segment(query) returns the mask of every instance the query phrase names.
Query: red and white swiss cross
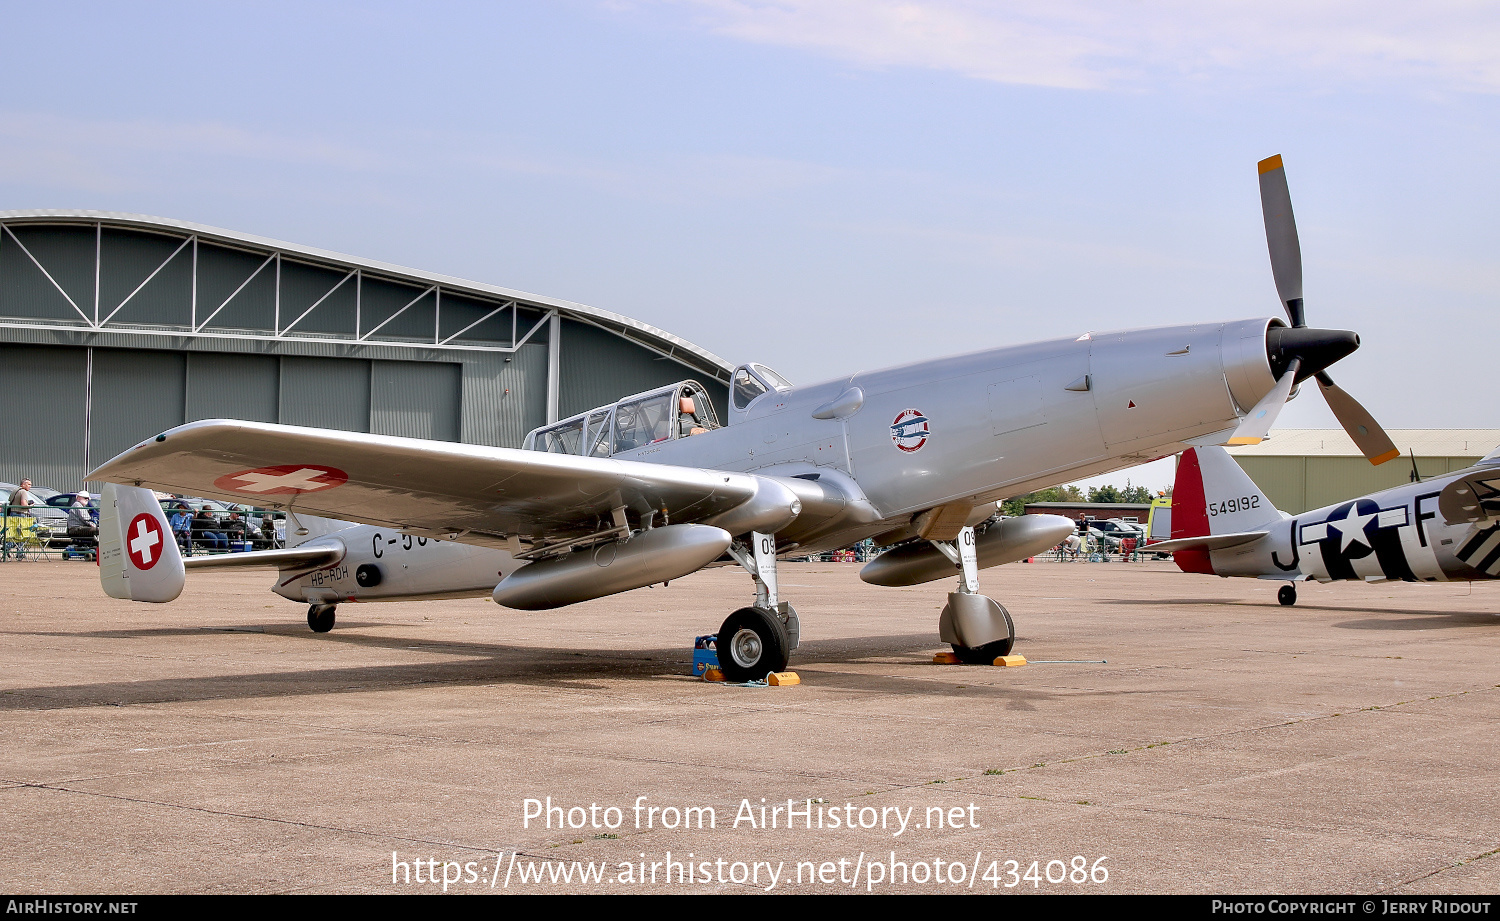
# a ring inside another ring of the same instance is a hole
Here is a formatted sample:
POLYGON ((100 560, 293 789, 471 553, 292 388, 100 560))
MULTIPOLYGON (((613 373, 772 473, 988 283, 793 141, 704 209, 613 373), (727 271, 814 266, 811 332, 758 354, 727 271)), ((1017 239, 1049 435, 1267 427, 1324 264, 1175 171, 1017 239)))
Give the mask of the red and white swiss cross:
POLYGON ((127 552, 132 563, 136 568, 143 571, 150 570, 162 556, 166 538, 158 521, 150 513, 141 513, 134 517, 127 528, 125 540, 127 552))
POLYGON ((257 468, 223 476, 216 479, 213 485, 222 490, 256 496, 295 494, 319 491, 334 488, 347 482, 348 477, 346 473, 336 468, 314 464, 291 464, 257 468))

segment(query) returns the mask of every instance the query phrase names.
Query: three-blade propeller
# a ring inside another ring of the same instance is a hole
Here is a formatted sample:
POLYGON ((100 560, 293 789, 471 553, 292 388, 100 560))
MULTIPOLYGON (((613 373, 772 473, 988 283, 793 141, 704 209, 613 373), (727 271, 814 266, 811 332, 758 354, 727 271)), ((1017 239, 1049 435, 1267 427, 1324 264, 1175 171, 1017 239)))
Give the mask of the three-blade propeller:
POLYGON ((1264 439, 1295 384, 1307 376, 1315 376, 1328 406, 1365 457, 1377 465, 1398 457, 1401 453, 1371 414, 1355 399, 1335 384, 1324 368, 1358 347, 1358 336, 1349 332, 1308 329, 1303 302, 1301 251, 1285 171, 1280 154, 1258 163, 1261 198, 1269 253, 1278 294, 1291 323, 1292 330, 1271 330, 1268 336, 1268 354, 1274 366, 1282 364, 1276 386, 1252 409, 1228 443, 1233 444, 1254 444, 1264 439))

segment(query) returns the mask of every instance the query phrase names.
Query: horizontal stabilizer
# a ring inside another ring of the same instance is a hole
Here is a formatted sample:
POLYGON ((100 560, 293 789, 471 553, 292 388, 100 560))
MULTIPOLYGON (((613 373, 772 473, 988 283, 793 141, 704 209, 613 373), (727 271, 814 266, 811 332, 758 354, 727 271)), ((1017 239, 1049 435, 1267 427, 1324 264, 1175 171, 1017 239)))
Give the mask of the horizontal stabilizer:
POLYGON ((313 567, 317 568, 332 565, 340 561, 346 552, 342 543, 320 543, 316 545, 306 545, 294 548, 219 554, 186 558, 183 563, 186 570, 205 570, 266 567, 281 570, 313 567))
POLYGON ((1209 551, 1226 549, 1254 542, 1267 535, 1269 530, 1184 538, 1151 543, 1141 548, 1144 552, 1174 552, 1186 550, 1198 550, 1209 551))

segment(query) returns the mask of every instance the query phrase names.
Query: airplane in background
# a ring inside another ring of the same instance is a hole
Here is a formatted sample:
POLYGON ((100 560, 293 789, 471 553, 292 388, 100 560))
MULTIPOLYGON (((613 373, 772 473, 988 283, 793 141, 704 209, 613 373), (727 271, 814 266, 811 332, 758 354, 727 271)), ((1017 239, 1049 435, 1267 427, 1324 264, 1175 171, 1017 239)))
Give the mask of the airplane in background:
POLYGON ((797 613, 777 589, 777 558, 846 547, 868 537, 887 550, 861 570, 863 580, 878 585, 913 585, 959 576, 939 617, 939 634, 964 661, 987 662, 1012 651, 1015 628, 1005 607, 979 592, 978 570, 1034 555, 1072 533, 1073 522, 1055 515, 993 520, 999 500, 1210 444, 1255 442, 1263 438, 1296 384, 1315 374, 1335 414, 1372 463, 1398 454, 1375 420, 1324 371, 1360 345, 1355 332, 1307 328, 1304 318, 1300 255, 1280 156, 1259 164, 1262 203, 1276 284, 1291 325, 1273 317, 1079 335, 851 374, 798 387, 761 364, 743 364, 732 374, 727 420, 722 425, 700 385, 686 382, 639 394, 533 431, 518 450, 229 420, 207 420, 176 427, 125 451, 89 475, 107 482, 101 517, 101 578, 109 595, 141 601, 169 602, 182 590, 185 568, 265 565, 280 570, 276 593, 309 604, 308 623, 316 632, 332 628, 338 603, 489 595, 500 605, 527 610, 557 607, 682 577, 710 565, 740 565, 755 583, 754 601, 728 615, 718 634, 718 655, 727 679, 750 680, 784 668, 801 632, 797 613), (299 545, 287 549, 182 560, 150 488, 285 509, 299 545))
POLYGON ((1288 581, 1277 593, 1281 605, 1296 604, 1296 582, 1311 579, 1321 582, 1346 580, 1428 582, 1488 580, 1500 577, 1500 448, 1470 468, 1420 482, 1403 485, 1291 517, 1275 508, 1238 464, 1222 447, 1201 447, 1184 452, 1178 466, 1172 498, 1172 540, 1150 544, 1151 551, 1171 551, 1180 569, 1187 572, 1288 581))

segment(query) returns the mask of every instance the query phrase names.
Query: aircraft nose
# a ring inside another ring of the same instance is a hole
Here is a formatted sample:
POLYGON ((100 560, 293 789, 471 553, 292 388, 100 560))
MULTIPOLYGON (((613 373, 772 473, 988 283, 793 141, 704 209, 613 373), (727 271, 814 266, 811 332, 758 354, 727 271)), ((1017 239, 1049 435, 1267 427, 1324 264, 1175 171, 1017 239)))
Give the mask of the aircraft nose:
POLYGON ((1325 369, 1358 349, 1360 342, 1358 334, 1348 330, 1334 330, 1303 327, 1296 328, 1272 327, 1267 331, 1266 342, 1267 354, 1274 376, 1279 379, 1293 358, 1301 358, 1301 363, 1294 382, 1299 383, 1325 369))

